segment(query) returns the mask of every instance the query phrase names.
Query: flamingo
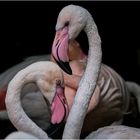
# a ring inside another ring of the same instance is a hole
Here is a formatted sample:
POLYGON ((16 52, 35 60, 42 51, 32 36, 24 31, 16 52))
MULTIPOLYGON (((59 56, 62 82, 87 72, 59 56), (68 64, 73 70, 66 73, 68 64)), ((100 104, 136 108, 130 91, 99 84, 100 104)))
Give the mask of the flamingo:
POLYGON ((21 130, 32 134, 42 139, 47 138, 48 138, 48 135, 29 118, 24 111, 21 105, 20 97, 22 88, 27 84, 30 83, 35 82, 39 88, 39 89, 43 95, 48 101, 51 107, 51 121, 56 121, 54 122, 59 123, 66 119, 66 118, 68 114, 68 107, 64 94, 64 89, 63 76, 62 72, 58 66, 55 63, 47 61, 41 61, 30 65, 16 74, 16 75, 10 82, 8 86, 6 97, 5 101, 8 114, 9 117, 14 126, 19 130, 21 130))
POLYGON ((56 25, 56 33, 52 48, 52 55, 57 64, 68 74, 72 74, 72 70, 69 64, 68 47, 68 42, 75 39, 83 29, 86 32, 89 44, 89 49, 88 53, 87 64, 76 93, 65 127, 63 135, 63 138, 72 139, 76 139, 80 137, 82 127, 85 132, 90 132, 100 127, 113 124, 119 124, 123 118, 123 115, 128 112, 129 107, 130 95, 127 89, 126 85, 124 81, 114 70, 107 66, 101 63, 102 54, 101 47, 101 40, 98 32, 97 27, 90 13, 85 9, 79 6, 74 5, 70 5, 63 8, 59 13, 56 25), (88 113, 87 109, 92 101, 92 105, 88 113))

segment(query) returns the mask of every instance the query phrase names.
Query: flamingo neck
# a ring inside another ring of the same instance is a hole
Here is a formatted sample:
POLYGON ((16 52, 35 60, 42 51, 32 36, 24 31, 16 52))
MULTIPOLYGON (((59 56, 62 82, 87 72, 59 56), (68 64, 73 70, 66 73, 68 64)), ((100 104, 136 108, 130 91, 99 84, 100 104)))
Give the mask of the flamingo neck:
POLYGON ((102 53, 101 50, 101 43, 100 36, 99 36, 97 28, 90 14, 88 13, 89 18, 88 19, 87 24, 84 30, 87 34, 88 39, 89 43, 89 50, 88 55, 87 66, 83 76, 80 82, 79 87, 76 94, 73 105, 70 111, 67 121, 64 131, 63 136, 64 139, 78 139, 80 136, 81 131, 86 113, 88 108, 89 102, 95 89, 96 85, 96 83, 100 69, 102 53))
POLYGON ((41 139, 48 139, 48 135, 32 121, 26 114, 23 109, 21 104, 20 97, 21 91, 24 85, 28 83, 36 81, 38 76, 41 76, 36 73, 38 72, 33 71, 30 69, 25 69, 29 72, 28 73, 24 71, 24 69, 21 71, 15 76, 9 84, 6 97, 6 104, 8 115, 11 121, 15 127, 19 130, 30 133, 36 136, 41 139))

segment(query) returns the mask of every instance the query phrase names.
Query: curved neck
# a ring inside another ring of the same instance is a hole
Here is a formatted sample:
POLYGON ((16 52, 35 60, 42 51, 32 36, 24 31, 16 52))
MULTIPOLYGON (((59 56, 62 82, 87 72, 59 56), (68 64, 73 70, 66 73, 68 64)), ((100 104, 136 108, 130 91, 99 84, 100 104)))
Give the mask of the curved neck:
POLYGON ((28 69, 24 69, 17 74, 11 81, 9 84, 6 97, 6 104, 8 115, 11 121, 15 127, 19 130, 30 133, 36 136, 41 139, 48 139, 48 138, 47 134, 32 121, 26 114, 23 109, 21 105, 20 98, 21 91, 24 85, 30 82, 32 82, 36 81, 38 76, 40 76, 36 73, 39 72, 34 70, 28 68, 28 69), (24 71, 26 70, 26 72, 24 71), (27 72, 28 70, 28 74, 27 72))
POLYGON ((67 121, 64 131, 63 136, 64 139, 78 139, 80 136, 81 131, 86 113, 88 108, 89 102, 95 89, 96 85, 96 83, 100 69, 102 53, 101 48, 101 41, 98 32, 97 28, 90 14, 88 12, 88 19, 87 24, 84 30, 87 34, 88 39, 89 43, 89 48, 87 65, 86 69, 79 85, 79 87, 76 94, 73 105, 70 111, 67 121))

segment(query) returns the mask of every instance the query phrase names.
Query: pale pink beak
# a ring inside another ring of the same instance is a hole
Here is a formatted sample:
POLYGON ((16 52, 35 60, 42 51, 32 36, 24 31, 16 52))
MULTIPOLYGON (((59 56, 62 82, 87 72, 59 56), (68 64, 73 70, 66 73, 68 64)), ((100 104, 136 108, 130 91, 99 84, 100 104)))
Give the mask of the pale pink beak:
POLYGON ((57 86, 56 92, 55 96, 51 105, 51 112, 52 114, 51 119, 51 123, 54 124, 58 124, 64 121, 66 121, 69 111, 68 103, 67 103, 64 93, 64 88, 60 86, 57 86))
POLYGON ((66 73, 71 74, 72 74, 72 71, 69 65, 68 49, 69 36, 68 35, 68 28, 67 26, 63 28, 56 32, 55 38, 53 43, 52 50, 52 55, 55 60, 57 63, 66 73))

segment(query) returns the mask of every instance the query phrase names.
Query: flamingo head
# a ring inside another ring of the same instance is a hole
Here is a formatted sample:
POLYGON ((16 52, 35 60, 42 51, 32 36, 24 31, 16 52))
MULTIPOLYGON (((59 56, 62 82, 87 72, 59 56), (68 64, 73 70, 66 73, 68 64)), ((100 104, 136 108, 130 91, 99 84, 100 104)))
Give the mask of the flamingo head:
POLYGON ((69 64, 70 58, 69 60, 68 51, 69 41, 72 40, 73 40, 78 36, 82 29, 84 29, 85 26, 87 21, 86 10, 78 6, 73 5, 69 5, 69 6, 64 7, 60 12, 58 16, 56 27, 56 33, 52 48, 52 55, 57 63, 66 73, 71 74, 72 74, 72 72, 71 68, 69 64))
POLYGON ((53 64, 49 66, 51 67, 47 69, 47 73, 44 72, 42 77, 39 79, 38 79, 37 83, 40 88, 41 92, 43 93, 44 99, 47 99, 50 105, 51 111, 51 123, 54 124, 58 124, 66 120, 69 112, 69 109, 64 92, 64 84, 62 71, 60 69, 57 65, 53 65, 53 64), (48 76, 48 72, 49 70, 49 74, 48 76))

